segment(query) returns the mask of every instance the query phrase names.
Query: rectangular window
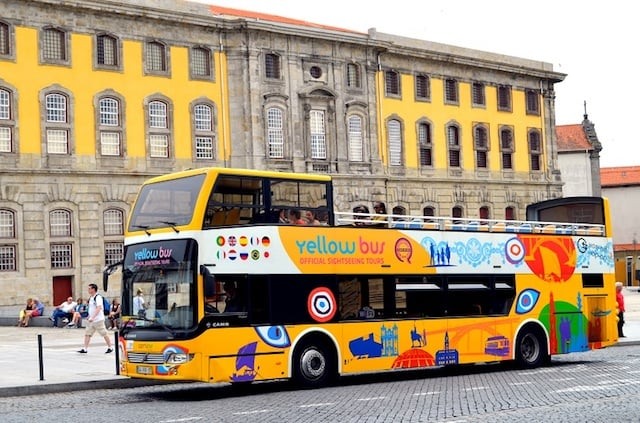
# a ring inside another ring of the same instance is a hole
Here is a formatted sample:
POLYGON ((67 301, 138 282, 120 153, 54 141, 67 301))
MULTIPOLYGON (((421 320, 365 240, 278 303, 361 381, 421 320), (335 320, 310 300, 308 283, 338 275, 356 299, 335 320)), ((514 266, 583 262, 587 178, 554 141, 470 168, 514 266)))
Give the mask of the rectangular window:
POLYGON ((167 71, 167 65, 165 47, 163 44, 156 42, 151 42, 146 45, 147 49, 146 53, 146 62, 147 70, 154 72, 163 72, 167 71))
POLYGON ((195 136, 196 144, 196 159, 208 160, 212 160, 214 158, 213 151, 213 138, 211 137, 195 136))
POLYGON ((511 87, 507 86, 498 86, 498 110, 503 111, 511 111, 511 87))
POLYGON ((312 159, 327 159, 325 124, 324 117, 324 111, 318 110, 312 110, 310 113, 311 156, 312 159))
POLYGON ((13 245, 0 245, 0 271, 16 271, 17 266, 16 263, 17 262, 16 257, 16 247, 13 245))
POLYGON ((119 262, 123 259, 123 242, 109 242, 105 244, 105 265, 110 265, 115 264, 119 262))
POLYGON ((152 134, 150 137, 150 157, 161 158, 169 158, 169 150, 168 135, 152 134))
POLYGON ((458 82, 454 79, 445 79, 445 103, 458 103, 458 82))
POLYGON ((12 152, 12 143, 11 128, 5 127, 0 127, 0 152, 8 153, 12 152))
POLYGON ((121 156, 120 143, 120 134, 117 132, 100 132, 101 155, 106 156, 121 156))
POLYGON ((483 106, 486 104, 485 95, 485 88, 484 84, 479 83, 475 82, 472 87, 472 99, 473 105, 479 106, 483 106))
POLYGON ((118 66, 117 49, 117 40, 110 36, 105 35, 101 35, 97 37, 97 62, 99 65, 112 66, 118 66))
POLYGON ((386 71, 385 74, 385 89, 387 95, 400 95, 400 87, 399 74, 394 71, 386 71))
POLYGON ((0 55, 8 55, 11 53, 10 36, 9 26, 7 24, 0 22, 0 55))
POLYGON ((512 169, 512 157, 511 153, 502 153, 502 167, 507 170, 512 169))
POLYGON ((48 154, 68 154, 68 134, 66 130, 47 129, 46 133, 47 141, 46 140, 48 154))
POLYGON ((265 74, 266 78, 275 79, 280 79, 280 57, 275 54, 265 54, 265 74))
POLYGON ((73 268, 72 251, 72 244, 53 244, 50 246, 51 260, 51 269, 64 268, 73 268))
POLYGON ((476 154, 477 167, 480 168, 487 168, 487 152, 485 151, 477 151, 476 154))
POLYGON ((418 99, 425 100, 430 98, 430 94, 429 79, 426 75, 416 75, 415 79, 416 91, 416 98, 418 99))
POLYGON ((43 50, 42 52, 44 60, 63 61, 67 60, 65 41, 65 32, 52 28, 43 30, 42 39, 42 46, 43 50))
POLYGON ((534 90, 527 90, 526 95, 526 104, 527 110, 526 108, 528 114, 538 115, 540 114, 539 97, 538 93, 534 90))
POLYGON ((347 64, 347 86, 351 88, 360 88, 360 73, 358 65, 353 63, 347 64))
POLYGON ((191 67, 193 75, 199 77, 207 77, 211 76, 211 56, 209 51, 205 49, 201 48, 194 48, 191 52, 191 67))

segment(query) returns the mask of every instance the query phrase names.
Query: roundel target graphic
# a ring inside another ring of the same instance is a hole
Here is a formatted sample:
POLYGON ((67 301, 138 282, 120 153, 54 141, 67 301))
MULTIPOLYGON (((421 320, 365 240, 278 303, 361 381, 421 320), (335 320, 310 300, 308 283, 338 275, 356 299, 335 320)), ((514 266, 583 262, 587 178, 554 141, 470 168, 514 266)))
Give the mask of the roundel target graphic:
POLYGON ((517 238, 515 237, 508 240, 505 245, 505 257, 511 264, 515 264, 520 263, 524 259, 525 255, 525 248, 522 242, 517 238))
POLYGON ((335 316, 336 310, 336 301, 334 296, 330 289, 325 287, 319 287, 310 292, 308 299, 308 311, 311 317, 316 321, 321 323, 330 321, 335 316))

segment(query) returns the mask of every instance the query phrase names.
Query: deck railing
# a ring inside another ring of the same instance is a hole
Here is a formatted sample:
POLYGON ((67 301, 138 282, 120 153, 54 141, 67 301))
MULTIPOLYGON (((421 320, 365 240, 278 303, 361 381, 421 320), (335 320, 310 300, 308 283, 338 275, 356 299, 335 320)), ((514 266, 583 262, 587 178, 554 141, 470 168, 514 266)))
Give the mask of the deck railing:
POLYGON ((384 227, 400 229, 468 231, 479 232, 502 232, 571 235, 605 236, 605 225, 595 224, 556 222, 522 221, 514 220, 480 219, 422 216, 342 212, 335 212, 336 226, 349 225, 360 227, 384 227))

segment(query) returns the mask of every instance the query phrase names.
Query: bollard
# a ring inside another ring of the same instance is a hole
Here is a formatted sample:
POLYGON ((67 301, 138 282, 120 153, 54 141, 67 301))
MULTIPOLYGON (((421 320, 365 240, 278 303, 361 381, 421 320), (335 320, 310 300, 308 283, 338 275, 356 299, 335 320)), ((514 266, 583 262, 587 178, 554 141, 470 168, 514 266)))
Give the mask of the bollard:
POLYGON ((114 332, 115 341, 114 341, 115 361, 116 371, 116 375, 120 375, 119 360, 119 329, 114 332))
POLYGON ((39 380, 42 381, 44 380, 44 375, 43 356, 42 337, 41 333, 37 335, 38 342, 38 346, 39 366, 39 380))

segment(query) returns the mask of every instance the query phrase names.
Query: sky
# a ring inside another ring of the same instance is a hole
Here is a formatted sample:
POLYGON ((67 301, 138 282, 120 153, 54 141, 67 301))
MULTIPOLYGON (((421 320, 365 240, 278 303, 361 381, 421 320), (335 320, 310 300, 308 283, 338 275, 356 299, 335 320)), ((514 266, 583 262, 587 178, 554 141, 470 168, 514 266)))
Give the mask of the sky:
POLYGON ((221 6, 266 13, 363 32, 373 27, 380 32, 551 63, 556 72, 567 74, 565 80, 555 85, 556 97, 556 125, 578 124, 582 122, 585 109, 603 147, 600 159, 601 167, 628 166, 640 165, 640 142, 632 141, 638 136, 633 133, 631 124, 637 117, 631 103, 640 97, 640 86, 634 73, 638 50, 631 40, 640 40, 640 26, 633 2, 619 0, 570 2, 561 0, 539 0, 525 3, 511 0, 397 0, 390 2, 367 0, 323 0, 312 2, 301 0, 189 0, 221 6))

